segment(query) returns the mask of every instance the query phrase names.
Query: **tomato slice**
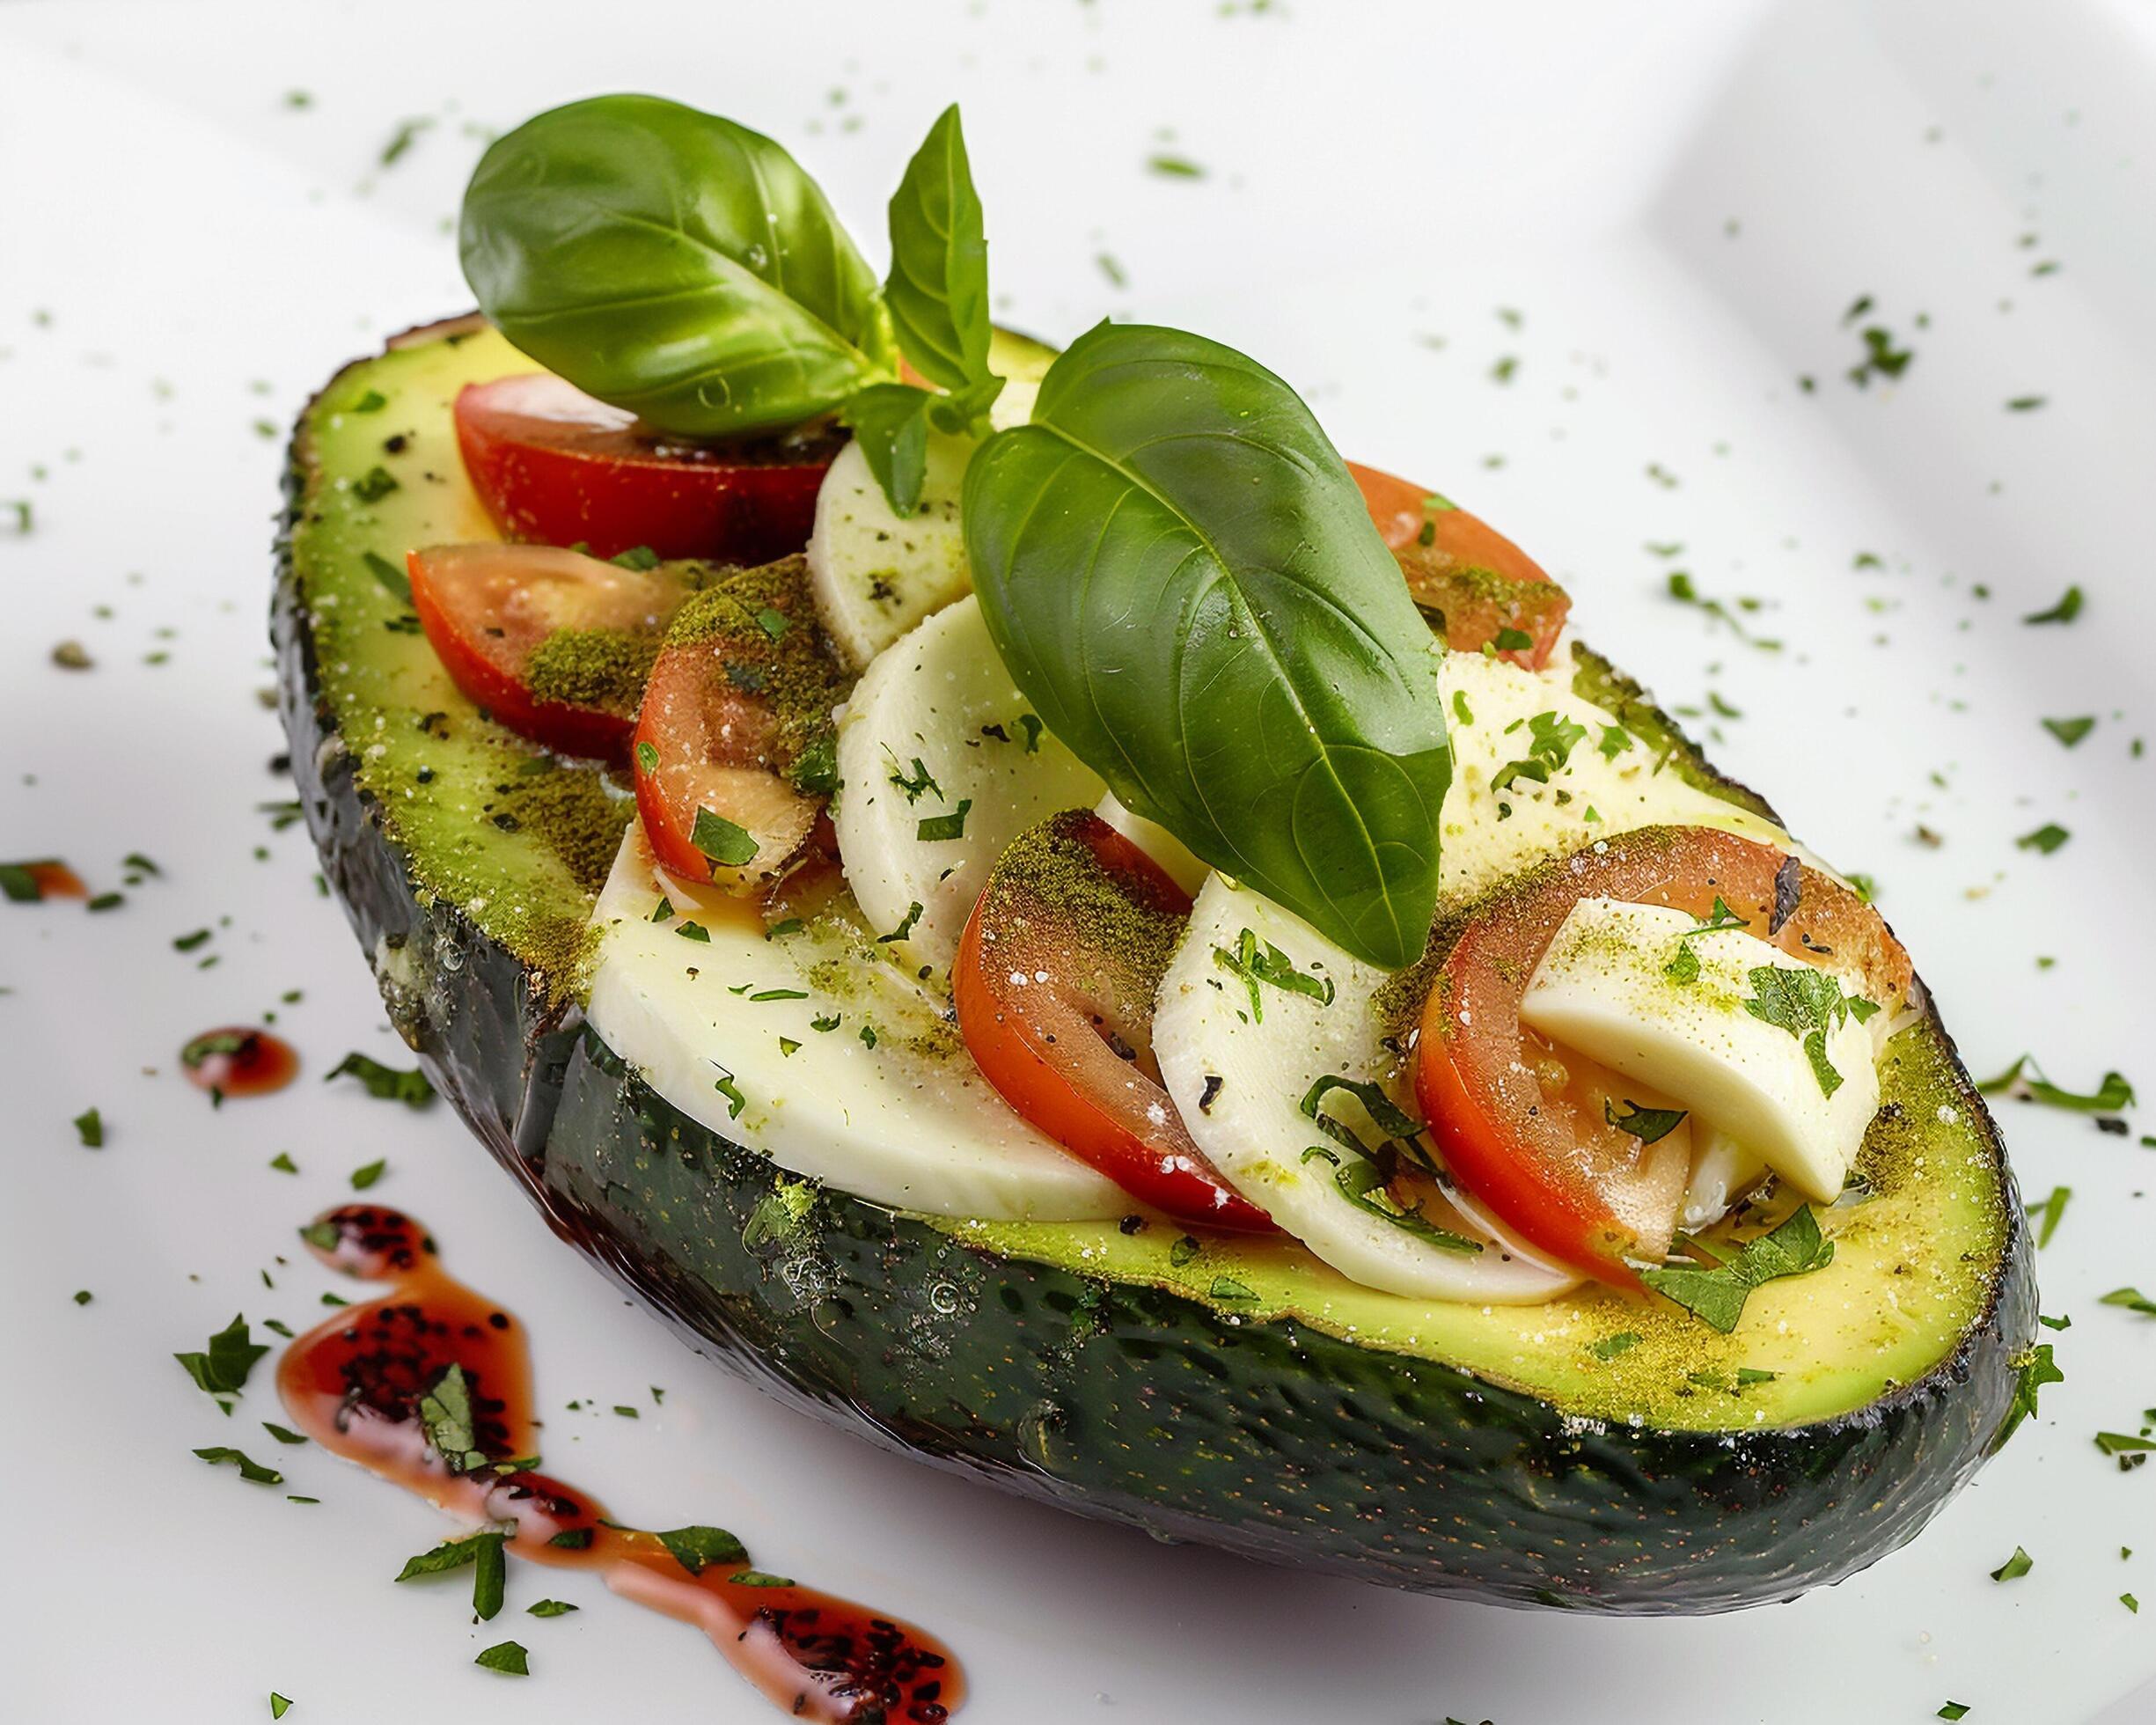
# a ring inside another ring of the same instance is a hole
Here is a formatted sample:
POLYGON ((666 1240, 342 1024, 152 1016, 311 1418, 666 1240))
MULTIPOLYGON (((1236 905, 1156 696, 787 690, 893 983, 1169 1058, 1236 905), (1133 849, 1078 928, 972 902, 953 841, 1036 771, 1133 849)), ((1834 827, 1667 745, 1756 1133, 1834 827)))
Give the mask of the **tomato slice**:
POLYGON ((960 1031, 989 1083, 1030 1123, 1143 1202, 1181 1219, 1223 1229, 1262 1230, 1271 1222, 1220 1177, 1192 1140, 1162 1083, 1150 1048, 1156 989, 1191 910, 1191 899, 1140 848, 1089 811, 1059 813, 1016 840, 994 868, 962 935, 952 980, 960 1031))
POLYGON ((818 819, 836 782, 832 710, 845 694, 846 678, 820 641, 802 556, 796 555, 752 569, 727 571, 683 606, 658 654, 638 711, 632 752, 638 811, 654 855, 664 870, 686 881, 709 881, 731 892, 759 892, 790 872, 811 839, 829 832, 818 819))
POLYGON ((642 545, 664 558, 704 558, 753 566, 803 549, 811 530, 815 500, 829 463, 843 444, 843 435, 823 426, 781 437, 717 446, 670 444, 642 428, 634 415, 594 399, 550 372, 511 376, 464 387, 455 402, 454 419, 466 472, 497 526, 512 539, 560 546, 581 544, 605 558, 642 545))
POLYGON ((640 695, 642 670, 690 590, 677 575, 663 569, 629 569, 572 551, 551 547, 483 542, 424 548, 407 554, 413 603, 429 642, 458 689, 508 727, 553 749, 576 755, 617 759, 627 745, 640 695), (576 644, 582 651, 541 659, 535 676, 534 656, 561 631, 598 632, 576 644))
POLYGON ((1478 651, 1492 645, 1502 657, 1537 671, 1546 664, 1569 609, 1569 598, 1523 551, 1477 517, 1422 488, 1388 473, 1352 462, 1347 465, 1389 548, 1394 552, 1418 606, 1441 618, 1447 645, 1456 650, 1478 651), (1512 635, 1525 636, 1525 644, 1506 642, 1512 635))
POLYGON ((1867 996, 1888 1005, 1905 999, 1912 982, 1908 956, 1877 913, 1841 884, 1775 848, 1712 829, 1658 827, 1623 834, 1539 870, 1504 890, 1469 920, 1446 955, 1423 1010, 1416 1048, 1416 1090, 1436 1145, 1458 1182, 1523 1240, 1551 1257, 1612 1284, 1639 1285, 1627 1260, 1658 1260, 1668 1250, 1686 1171, 1637 1139, 1605 1127, 1600 1099, 1624 1081, 1525 1031, 1518 1013, 1527 985, 1573 905, 1588 897, 1676 907, 1706 920, 1718 897, 1749 925, 1749 931, 1807 964, 1826 958, 1865 978, 1867 996))

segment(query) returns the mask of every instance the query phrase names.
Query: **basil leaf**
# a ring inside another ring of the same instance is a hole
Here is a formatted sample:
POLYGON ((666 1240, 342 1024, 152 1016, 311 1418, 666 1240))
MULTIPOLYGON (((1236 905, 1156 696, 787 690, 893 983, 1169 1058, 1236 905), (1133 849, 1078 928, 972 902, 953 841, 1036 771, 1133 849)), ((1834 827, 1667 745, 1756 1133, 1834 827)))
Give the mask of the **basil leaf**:
POLYGON ((459 237, 463 270, 487 315, 519 349, 587 392, 681 437, 731 438, 789 426, 833 408, 861 386, 893 372, 887 321, 876 281, 817 185, 779 144, 732 121, 655 97, 610 94, 539 114, 488 147, 466 190, 459 237))
POLYGON ((917 510, 924 480, 931 405, 939 399, 927 391, 906 384, 883 383, 869 385, 849 397, 841 409, 841 418, 853 431, 873 474, 898 518, 909 519, 917 510))
POLYGON ((888 209, 892 264, 884 295, 897 340, 908 362, 928 380, 953 392, 987 376, 990 327, 983 209, 972 181, 957 106, 954 103, 940 115, 910 163, 888 209))
POLYGON ((967 469, 961 518, 984 615, 1006 666, 1044 721, 1133 811, 1165 826, 1201 858, 1302 916, 1358 958, 1395 969, 1424 950, 1435 900, 1440 809, 1451 774, 1438 673, 1440 655, 1337 451, 1285 382, 1236 351, 1173 328, 1103 324, 1082 338, 1049 369, 1030 424, 1000 432, 983 445, 967 469))

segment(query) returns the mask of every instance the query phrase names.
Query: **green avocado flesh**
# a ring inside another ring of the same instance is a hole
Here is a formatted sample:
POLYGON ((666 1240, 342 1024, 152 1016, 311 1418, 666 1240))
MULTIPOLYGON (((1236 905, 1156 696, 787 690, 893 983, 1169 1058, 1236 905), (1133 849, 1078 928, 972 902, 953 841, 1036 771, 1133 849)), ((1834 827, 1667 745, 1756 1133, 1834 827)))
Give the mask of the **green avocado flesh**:
MULTIPOLYGON (((383 572, 419 545, 496 536, 462 473, 449 408, 461 385, 532 366, 488 329, 443 325, 340 374, 301 422, 277 620, 293 748, 326 869, 370 951, 393 1017, 482 1136, 569 1234, 686 1330, 830 1419, 1071 1507, 1265 1557, 1417 1587, 1614 1611, 1727 1610, 1839 1577, 1903 1542, 1969 1476, 2006 1415, 2035 1317, 2026 1231, 1994 1129, 1929 1009, 1889 1042, 1857 1188, 1819 1217, 1836 1250, 1826 1269, 1761 1286, 1727 1337, 1669 1304, 1590 1287, 1541 1306, 1490 1307, 1411 1300, 1352 1284, 1293 1243, 1214 1235, 1189 1244, 1175 1224, 956 1222, 901 1215, 799 1181, 672 1110, 576 1019, 576 970, 590 905, 632 806, 596 766, 559 762, 489 721, 453 687, 383 572), (964 1334, 926 1342, 948 1290, 973 1311, 964 1334), (379 466, 398 488, 361 484, 379 466)), ((1717 774, 1630 679, 1581 649, 1574 684, 1701 786, 1760 813, 1766 804, 1717 774)), ((1038 373, 1048 350, 1006 343, 1005 356, 1038 373)))

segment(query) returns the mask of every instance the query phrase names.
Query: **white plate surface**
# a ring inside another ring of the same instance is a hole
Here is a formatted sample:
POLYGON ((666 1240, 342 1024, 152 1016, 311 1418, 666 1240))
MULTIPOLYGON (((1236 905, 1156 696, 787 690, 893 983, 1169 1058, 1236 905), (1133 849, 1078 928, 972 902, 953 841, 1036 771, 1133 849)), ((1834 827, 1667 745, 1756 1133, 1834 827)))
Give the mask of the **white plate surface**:
POLYGON ((2150 763, 2151 510, 2156 399, 2156 15, 2145 4, 1374 5, 1098 4, 422 5, 368 4, 12 5, 0 15, 0 498, 33 504, 27 533, 0 507, 0 855, 62 855, 103 887, 131 849, 165 867, 114 913, 0 907, 0 1037, 10 1205, 0 1344, 10 1554, 0 1575, 10 1715, 31 1721, 253 1719, 279 1689, 303 1725, 441 1706, 468 1720, 766 1716, 704 1644, 572 1575, 544 1583, 585 1610, 544 1623, 517 1612, 471 1626, 458 1592, 389 1585, 440 1518, 318 1451, 277 1450, 302 1507, 188 1455, 223 1441, 268 1451, 266 1371, 229 1423, 170 1362, 234 1311, 306 1323, 326 1279, 291 1256, 291 1228, 385 1155, 379 1193, 433 1225, 453 1267, 532 1321, 551 1462, 637 1520, 723 1523, 788 1572, 908 1611, 960 1649, 983 1721, 1306 1720, 1924 1719, 1956 1699, 1978 1721, 2156 1718, 2156 1471, 2123 1474, 2091 1442, 2156 1403, 2156 1326, 2097 1297, 2155 1274, 2149 1150, 2069 1113, 2004 1111, 2024 1192, 2074 1191, 2041 1271, 2066 1383, 1918 1543, 1845 1585, 1729 1619, 1619 1622, 1501 1611, 1272 1572, 1060 1516, 869 1450, 723 1379, 557 1244, 444 1109, 415 1116, 319 1078, 348 1047, 400 1056, 299 828, 275 833, 264 618, 283 425, 336 363, 465 301, 445 226, 486 128, 596 90, 648 87, 748 120, 795 147, 875 251, 890 183, 936 109, 960 99, 987 207, 1001 316, 1063 340, 1106 313, 1187 323, 1250 349, 1299 384, 1348 451, 1428 480, 1504 525, 1572 588, 1586 634, 1681 707, 1719 695, 1743 716, 1702 721, 1724 766, 1765 788, 1825 855, 1871 874, 1980 1073, 2028 1048, 2069 1084, 2117 1067, 2152 1087, 2150 763), (174 1069, 189 1033, 258 1014, 298 987, 281 1017, 311 1068, 283 1096, 213 1114, 174 1069), (1663 594, 1671 566, 1714 597, 1756 596, 1762 651, 1663 594), (1871 321, 1916 353, 1898 381, 1849 382, 1871 321), (535 1677, 518 1685, 467 1663, 504 1633, 532 1648, 535 1677), (2073 581, 2088 604, 2071 628, 2022 626, 2073 581), (95 1104, 111 1127, 103 1151, 78 1149, 69 1119, 95 1104), (2074 835, 2049 857, 2013 842, 2048 820, 2074 835), (2099 719, 2070 752, 2039 720, 2099 719), (2006 1585, 1987 1575, 2020 1545, 2035 1567, 2006 1585), (1148 172, 1162 151, 1201 164, 1199 180, 1148 172), (94 656, 89 673, 48 662, 64 638, 94 656), (376 158, 405 120, 425 121, 390 166, 376 158))

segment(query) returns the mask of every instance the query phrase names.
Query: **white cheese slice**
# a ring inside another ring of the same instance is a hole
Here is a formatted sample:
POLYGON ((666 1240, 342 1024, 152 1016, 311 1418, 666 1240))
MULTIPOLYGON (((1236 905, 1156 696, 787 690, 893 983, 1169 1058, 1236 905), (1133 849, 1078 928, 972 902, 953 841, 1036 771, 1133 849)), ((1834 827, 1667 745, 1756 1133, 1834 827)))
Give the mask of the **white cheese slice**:
POLYGON ((692 903, 671 883, 673 914, 656 923, 661 896, 641 828, 633 824, 594 913, 598 940, 586 1018, 671 1105, 722 1135, 766 1153, 778 1167, 893 1208, 955 1217, 1065 1220, 1122 1216, 1134 1208, 1126 1193, 1024 1122, 986 1082, 936 1002, 881 958, 869 934, 847 916, 844 899, 797 932, 769 939, 752 909, 716 893, 692 903), (693 921, 709 936, 699 941, 679 932, 693 921))
POLYGON ((1789 849, 1792 842, 1776 824, 1682 780, 1669 762, 1619 727, 1612 716, 1572 691, 1572 655, 1560 644, 1549 669, 1538 673, 1492 657, 1461 652, 1447 654, 1441 671, 1454 763, 1453 780, 1441 813, 1441 892, 1446 903, 1457 903, 1546 858, 1570 854, 1599 839, 1654 824, 1705 826, 1789 849), (1539 717, 1543 733, 1566 745, 1559 766, 1535 753, 1539 717), (1524 771, 1507 772, 1522 761, 1548 769, 1546 782, 1524 771))
MULTIPOLYGON (((964 473, 975 445, 971 439, 930 431, 920 499, 913 516, 901 519, 892 510, 858 444, 848 444, 834 459, 818 492, 807 557, 812 592, 825 630, 854 669, 862 667, 924 619, 972 591, 960 522, 960 499, 964 473)), ((1008 381, 989 411, 990 422, 999 429, 1027 422, 1038 390, 1038 383, 1014 378, 1008 381)))
POLYGON ((879 934, 908 927, 907 936, 884 949, 912 970, 946 973, 971 909, 994 862, 1016 836, 1058 811, 1094 806, 1104 791, 1103 781, 1045 730, 1005 670, 986 630, 978 598, 970 595, 931 617, 877 657, 860 680, 839 718, 837 755, 841 784, 833 813, 845 874, 863 914, 879 934))
POLYGON ((1697 1231, 1720 1219, 1768 1171, 1764 1163, 1728 1133, 1703 1124, 1695 1133, 1690 1171, 1679 1216, 1679 1226, 1686 1231, 1697 1231))
POLYGON ((1570 911, 1528 984, 1520 1010, 1523 1024, 1672 1097, 1706 1124, 1727 1133, 1807 1197, 1827 1203, 1837 1197, 1878 1104, 1875 1032, 1853 1012, 1843 1010, 1820 1034, 1819 1052, 1831 1069, 1831 1090, 1800 1036, 1747 1009, 1761 995, 1759 970, 1821 973, 1742 929, 1698 932, 1696 919, 1680 909, 1584 899, 1570 911), (1668 971, 1683 947, 1698 959, 1697 976, 1683 981, 1668 971))
MULTIPOLYGON (((1338 1185, 1335 1156, 1349 1158, 1300 1108, 1304 1096, 1324 1075, 1380 1084, 1406 1113, 1417 1113, 1403 1057, 1385 1046, 1375 996, 1388 973, 1356 961, 1294 915, 1215 874, 1198 894, 1190 926, 1161 986, 1154 1027, 1154 1049, 1166 1086, 1199 1147, 1227 1179, 1319 1258, 1364 1285, 1410 1296, 1490 1303, 1529 1303, 1546 1300, 1576 1284, 1578 1277, 1503 1239, 1434 1194, 1426 1213, 1431 1223, 1483 1242, 1479 1253, 1445 1250, 1357 1206, 1338 1185), (1215 949, 1235 952, 1244 930, 1284 951, 1300 973, 1333 984, 1331 1002, 1260 982, 1258 1017, 1243 979, 1219 963, 1215 949)), ((1370 1142, 1376 1141, 1360 1107, 1337 1093, 1324 1105, 1370 1142)))

